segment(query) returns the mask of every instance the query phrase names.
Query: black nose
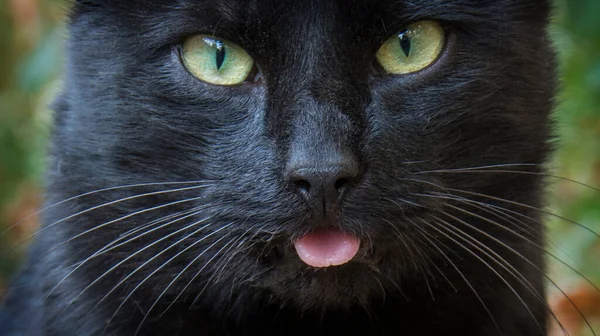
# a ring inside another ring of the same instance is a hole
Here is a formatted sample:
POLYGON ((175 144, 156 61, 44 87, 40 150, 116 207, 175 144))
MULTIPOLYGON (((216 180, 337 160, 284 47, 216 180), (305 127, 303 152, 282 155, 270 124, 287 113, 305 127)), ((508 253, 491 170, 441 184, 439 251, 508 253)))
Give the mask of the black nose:
POLYGON ((286 170, 286 174, 288 179, 297 192, 302 195, 316 214, 327 217, 329 213, 338 209, 343 195, 351 185, 355 183, 359 174, 359 169, 357 160, 351 155, 338 157, 334 160, 328 160, 326 165, 308 162, 300 162, 286 170))

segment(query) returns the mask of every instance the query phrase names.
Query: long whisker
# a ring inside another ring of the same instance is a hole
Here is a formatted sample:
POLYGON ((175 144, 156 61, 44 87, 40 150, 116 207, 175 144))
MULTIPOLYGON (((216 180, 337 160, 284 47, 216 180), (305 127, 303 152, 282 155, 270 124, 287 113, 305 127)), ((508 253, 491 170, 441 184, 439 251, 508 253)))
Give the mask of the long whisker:
POLYGON ((383 219, 383 221, 391 226, 396 232, 396 239, 397 237, 396 243, 400 242, 405 247, 404 250, 409 254, 408 258, 411 262, 412 263, 414 268, 418 270, 418 264, 417 266, 416 258, 414 257, 412 249, 410 248, 403 235, 400 231, 393 223, 386 219, 383 219))
MULTIPOLYGON (((431 258, 428 252, 434 251, 427 245, 423 242, 422 237, 418 236, 414 236, 411 240, 421 259, 424 265, 428 266, 426 269, 428 274, 431 276, 433 281, 437 289, 438 285, 437 280, 430 268, 430 267, 434 267, 439 271, 441 271, 436 264, 431 258)), ((442 274, 446 281, 448 281, 450 285, 454 288, 454 287, 448 280, 446 276, 442 274)))
MULTIPOLYGON (((194 201, 203 198, 201 197, 194 197, 196 198, 191 198, 168 203, 141 210, 103 223, 95 226, 68 239, 54 246, 50 249, 40 258, 39 258, 30 264, 33 265, 39 262, 50 255, 50 253, 74 240, 91 233, 97 230, 119 222, 124 220, 141 214, 175 205, 182 204, 188 202, 194 201)), ((127 237, 132 233, 128 233, 121 236, 113 242, 114 243, 127 237)), ((104 246, 105 248, 110 247, 112 243, 104 246)), ((140 228, 134 230, 134 232, 140 230, 140 228)))
MULTIPOLYGON (((134 336, 138 334, 147 318, 163 296, 168 290, 187 269, 197 260, 209 250, 216 245, 229 236, 229 234, 227 234, 218 239, 210 245, 205 249, 189 263, 167 286, 159 295, 154 301, 150 308, 146 312, 134 334, 134 336)), ((202 268, 203 269, 233 241, 230 241, 227 243, 217 251, 202 268)), ((168 260, 165 264, 176 258, 179 254, 168 260)), ((151 273, 147 278, 151 277, 152 275, 151 273)), ((161 268, 164 266, 162 264, 161 268)), ((142 284, 140 283, 138 286, 142 284)), ((135 291, 135 289, 131 292, 135 291)), ((127 298, 123 301, 127 300, 127 298)))
MULTIPOLYGON (((449 206, 457 210, 485 221, 511 233, 526 241, 550 256, 558 262, 577 274, 582 279, 599 292, 600 292, 600 288, 582 273, 557 256, 540 245, 530 240, 518 233, 490 219, 464 209, 447 204, 449 206)), ((530 261, 519 254, 527 262, 543 274, 546 279, 565 297, 583 319, 591 330, 592 328, 584 315, 569 296, 560 287, 556 282, 547 275, 538 267, 530 261)), ((441 196, 429 195, 421 195, 424 196, 430 196, 453 200, 466 203, 471 202, 485 204, 454 195, 445 195, 441 196)), ((538 223, 542 224, 542 222, 516 212, 500 207, 494 206, 494 207, 515 213, 515 214, 523 216, 538 223)), ((484 234, 486 233, 480 230, 474 227, 473 229, 484 234)), ((492 238, 502 245, 506 245, 504 243, 493 238, 492 238)), ((562 324, 557 320, 558 324, 562 327, 562 324)))
POLYGON ((429 185, 442 190, 446 192, 447 193, 451 193, 445 189, 446 188, 438 184, 428 181, 418 179, 410 178, 397 178, 398 181, 408 181, 415 182, 423 184, 429 185))
MULTIPOLYGON (((461 234, 470 238, 479 245, 491 253, 508 267, 512 270, 512 272, 506 269, 504 266, 500 265, 529 289, 541 302, 545 303, 544 299, 541 295, 518 270, 501 256, 486 245, 471 236, 465 232, 443 221, 445 223, 451 228, 458 231, 461 234)), ((519 252, 499 239, 471 224, 443 211, 443 214, 473 230, 474 230, 504 247, 521 258, 539 272, 550 282, 562 292, 562 289, 550 278, 546 275, 544 271, 519 252)), ((448 206, 472 216, 485 220, 504 229, 504 226, 503 226, 495 222, 468 211, 448 204, 448 206)), ((563 327, 561 323, 554 313, 550 309, 550 313, 561 327, 563 327)), ((517 233, 511 230, 506 228, 509 232, 524 238, 517 233)), ((538 245, 533 242, 528 241, 532 244, 538 245)), ((575 309, 579 310, 576 305, 575 309)), ((562 293, 566 296, 566 293, 562 293)), ((586 318, 582 315, 584 319, 586 318)))
MULTIPOLYGON (((189 262, 174 278, 166 287, 156 300, 152 306, 149 311, 152 309, 152 308, 175 282, 203 255, 203 252, 189 262)), ((217 251, 200 269, 198 272, 198 274, 204 270, 213 260, 227 248, 226 253, 233 247, 234 247, 236 242, 240 240, 245 235, 240 235, 237 239, 231 240, 217 251)), ((159 316, 159 319, 163 317, 169 309, 173 306, 188 287, 193 281, 193 280, 186 285, 163 311, 159 316)))
MULTIPOLYGON (((598 291, 600 292, 600 288, 592 282, 584 275, 576 269, 550 251, 520 235, 516 232, 514 232, 505 227, 500 225, 499 227, 515 234, 519 237, 530 242, 530 243, 539 248, 555 260, 568 268, 579 276, 598 291)), ((437 197, 454 200, 461 202, 466 202, 480 204, 486 204, 465 198, 460 196, 452 195, 445 195, 441 196, 433 195, 423 195, 421 196, 437 197)), ((524 215, 512 210, 497 206, 488 204, 491 208, 492 207, 496 208, 502 211, 507 211, 516 215, 519 215, 525 218, 533 221, 540 224, 543 224, 543 222, 529 216, 524 215)), ((478 216, 479 218, 487 221, 488 219, 484 217, 478 216)), ((552 244, 559 250, 561 250, 556 244, 552 244)), ((497 225, 497 223, 491 222, 490 223, 497 225)), ((523 223, 522 221, 519 222, 523 223)))
MULTIPOLYGON (((424 197, 430 197, 456 201, 480 210, 503 220, 509 225, 516 226, 516 223, 523 225, 517 227, 524 230, 524 233, 526 233, 533 238, 536 233, 535 229, 531 227, 523 221, 510 214, 513 214, 544 226, 544 223, 537 219, 507 208, 474 200, 453 194, 442 194, 434 192, 433 195, 425 194, 414 194, 424 197), (508 219, 502 217, 504 216, 508 217, 508 219)), ((564 265, 572 268, 561 259, 542 247, 539 247, 545 252, 564 265)), ((549 239, 545 241, 557 250, 566 254, 566 252, 558 245, 549 239)), ((524 236, 520 238, 527 240, 524 236)))
POLYGON ((412 249, 408 249, 411 256, 410 258, 414 260, 415 269, 420 271, 423 275, 430 294, 433 301, 435 301, 435 298, 427 276, 430 275, 433 280, 435 284, 437 284, 436 280, 428 266, 431 263, 427 263, 427 259, 424 256, 423 250, 418 248, 416 244, 413 239, 407 239, 408 243, 414 248, 414 252, 410 251, 412 249))
POLYGON ((94 227, 76 235, 70 238, 66 241, 61 244, 65 244, 83 236, 105 227, 122 221, 142 214, 172 206, 181 204, 195 201, 203 198, 202 196, 200 197, 194 197, 167 203, 138 211, 132 213, 101 224, 94 227))
MULTIPOLYGON (((599 234, 581 224, 556 214, 525 204, 491 196, 453 188, 447 188, 432 182, 415 179, 402 178, 399 180, 408 180, 420 183, 431 185, 444 191, 445 193, 441 193, 437 195, 447 195, 455 197, 459 197, 462 199, 477 203, 486 207, 490 207, 503 210, 501 212, 509 212, 515 215, 540 223, 541 221, 531 217, 512 210, 501 207, 491 204, 483 203, 456 195, 449 190, 485 197, 507 203, 518 205, 518 206, 530 208, 539 212, 553 216, 583 228, 600 238, 599 234)), ((413 193, 413 195, 431 197, 432 195, 413 193)), ((581 185, 595 189, 593 187, 583 184, 581 185)), ((470 169, 481 168, 479 167, 474 167, 470 169)), ((428 173, 427 171, 419 173, 428 173)))
MULTIPOLYGON (((593 335, 596 335, 590 323, 578 307, 553 279, 552 279, 541 269, 534 263, 513 248, 495 237, 480 229, 458 218, 447 213, 443 213, 447 216, 484 235, 507 249, 521 258, 543 275, 546 279, 558 289, 578 312, 587 325, 590 329, 593 335)), ((448 204, 449 207, 475 217, 483 220, 504 229, 513 234, 527 241, 544 252, 551 254, 550 252, 546 251, 543 247, 536 243, 527 239, 519 234, 497 223, 479 215, 458 207, 448 204)), ((592 286, 597 290, 600 291, 600 289, 586 277, 582 275, 579 271, 574 270, 569 264, 566 265, 575 271, 592 286)), ((556 321, 561 325, 560 321, 555 317, 556 321)), ((462 230, 461 233, 466 234, 462 230)), ((561 259, 560 262, 564 263, 561 259)))
MULTIPOLYGON (((490 220, 484 216, 480 216, 474 213, 469 212, 462 208, 456 208, 459 210, 483 220, 496 226, 513 234, 540 249, 554 259, 578 274, 581 278, 586 280, 590 285, 596 288, 600 293, 600 289, 582 274, 567 263, 551 252, 549 251, 539 244, 523 236, 517 232, 495 222, 490 220)), ((468 204, 475 207, 478 203, 484 205, 486 204, 458 196, 452 195, 439 196, 442 198, 452 200, 468 204)), ((509 211, 516 214, 520 214, 514 211, 493 205, 489 205, 490 207, 494 207, 501 210, 509 211)), ((543 222, 522 214, 523 217, 543 225, 543 222)), ((435 195, 421 195, 424 196, 439 197, 435 195)), ((526 226, 527 226, 524 222, 514 219, 526 226)), ((478 208, 483 211, 482 207, 476 207, 478 208)), ((560 249, 559 247, 554 244, 558 249, 560 249)))
MULTIPOLYGON (((432 194, 415 194, 413 195, 424 197, 447 200, 456 201, 475 208, 503 220, 510 225, 516 225, 503 216, 506 216, 511 220, 522 225, 517 227, 524 230, 524 233, 528 234, 530 237, 535 238, 536 230, 526 223, 505 212, 513 212, 512 210, 486 203, 473 200, 452 194, 445 194, 433 192, 432 194)), ((525 215, 521 215, 537 223, 544 224, 540 221, 525 215)), ((516 210, 514 214, 520 214, 516 210)))
MULTIPOLYGON (((203 207, 198 207, 190 211, 192 212, 185 215, 184 216, 168 222, 150 230, 144 232, 140 234, 121 243, 117 242, 127 237, 122 236, 110 243, 101 248, 81 262, 72 270, 61 279, 46 296, 46 299, 70 276, 84 265, 95 258, 104 254, 110 251, 130 243, 146 235, 190 217, 192 217, 200 213, 203 207)), ((117 267, 128 260, 124 260, 113 267, 117 267)), ((151 247, 150 245, 141 250, 137 251, 137 254, 141 252, 145 249, 151 247)), ((172 234, 179 233, 177 231, 172 234)))
MULTIPOLYGON (((524 284, 521 279, 510 270, 511 267, 513 269, 524 278, 512 265, 490 248, 462 230, 457 228, 446 221, 434 215, 429 215, 439 222, 445 224, 438 226, 441 228, 452 234, 485 255, 496 264, 503 268, 528 288, 533 288, 526 279, 524 284), (509 268, 505 267, 500 260, 509 265, 509 268)), ((538 320, 522 297, 510 283, 491 265, 476 253, 471 250, 448 235, 444 236, 461 247, 481 262, 497 276, 513 293, 526 309, 540 330, 544 331, 538 320)), ((435 225, 426 222, 429 226, 440 233, 442 233, 435 225)), ((539 293, 533 289, 533 293, 541 297, 539 293)), ((444 215, 449 215, 443 212, 442 212, 444 215)))
MULTIPOLYGON (((433 299, 433 294, 432 292, 425 274, 421 268, 420 264, 415 256, 415 254, 408 244, 407 241, 411 243, 415 249, 415 251, 419 251, 415 244, 410 240, 406 240, 404 235, 400 231, 392 222, 384 218, 382 218, 384 222, 390 225, 395 231, 395 235, 396 239, 394 241, 399 250, 401 250, 400 243, 404 246, 404 250, 408 253, 408 259, 412 264, 415 270, 420 270, 424 275, 427 284, 433 299)), ((408 297, 401 291, 398 285, 394 283, 395 286, 400 290, 400 294, 408 301, 408 297)), ((393 281, 388 276, 388 280, 393 281)), ((432 278, 435 279, 435 278, 432 274, 432 278)), ((421 254, 418 255, 423 258, 421 254)), ((431 273, 427 268, 430 275, 431 273)))
MULTIPOLYGON (((421 272, 426 283, 426 286, 428 290, 431 297, 432 301, 436 301, 434 294, 428 279, 428 275, 430 275, 435 283, 435 278, 429 269, 430 268, 424 268, 419 267, 418 269, 422 271, 421 272), (424 271, 423 269, 424 269, 426 270, 424 271)), ((419 266, 421 266, 419 262, 419 266)))
POLYGON ((43 232, 59 224, 66 221, 89 212, 112 205, 122 202, 140 198, 150 196, 184 191, 197 189, 207 187, 206 185, 199 185, 190 187, 174 189, 165 191, 161 191, 145 193, 126 197, 108 202, 98 205, 92 207, 85 210, 80 211, 76 213, 63 218, 43 227, 39 230, 32 234, 27 237, 18 244, 17 247, 22 245, 26 241, 43 232))
MULTIPOLYGON (((184 219, 190 217, 188 215, 202 209, 202 207, 195 207, 187 210, 174 213, 156 219, 148 223, 129 230, 125 232, 117 238, 96 251, 89 258, 100 255, 114 249, 111 247, 117 248, 129 243, 157 229, 152 229, 127 240, 119 245, 118 243, 127 238, 140 232, 169 221, 175 218, 178 220, 184 219), (118 244, 118 247, 113 245, 118 244)), ((72 269, 87 261, 85 260, 76 262, 70 265, 55 270, 49 275, 54 275, 60 273, 65 270, 72 269)), ((45 257, 41 257, 37 262, 41 261, 45 257)), ((27 266, 26 270, 32 266, 27 266)))
MULTIPOLYGON (((254 234, 248 238, 244 239, 237 244, 236 249, 230 256, 227 261, 218 267, 220 268, 216 273, 215 271, 216 277, 215 282, 218 282, 227 265, 237 254, 250 249, 258 243, 256 241, 245 248, 242 248, 247 241, 253 241, 258 235, 262 233, 266 233, 265 230, 268 224, 264 224, 263 226, 256 230, 254 234)), ((271 241, 276 234, 277 233, 270 233, 271 239, 267 243, 271 241)), ((241 235, 243 237, 247 235, 245 233, 241 235)), ((247 218, 244 222, 245 222, 249 219, 247 218)), ((264 254, 264 248, 263 251, 264 254)))
POLYGON ((456 258, 459 260, 463 260, 463 257, 447 245, 442 241, 432 234, 423 229, 416 223, 412 220, 408 218, 405 218, 413 225, 412 227, 423 232, 420 233, 428 235, 427 236, 430 238, 435 241, 440 245, 437 246, 441 246, 446 249, 446 251, 450 253, 456 258))
MULTIPOLYGON (((126 297, 122 301, 106 324, 107 328, 113 319, 124 305, 139 288, 149 279, 168 264, 187 251, 206 239, 211 237, 223 230, 229 228, 232 224, 230 223, 200 238, 173 256, 153 271, 134 287, 126 297)), ((116 285, 96 304, 92 310, 98 306, 113 292, 139 270, 147 265, 152 261, 165 252, 178 245, 182 242, 201 231, 213 223, 209 223, 180 239, 148 260, 138 267, 116 285)), ((228 236, 226 234, 202 252, 203 254, 212 246, 228 236)), ((196 225, 201 222, 197 222, 196 225)))
MULTIPOLYGON (((205 222, 211 218, 204 218, 204 219, 188 225, 172 233, 161 238, 146 246, 120 261, 102 274, 86 287, 75 297, 67 304, 67 308, 74 302, 90 288, 107 275, 126 262, 145 250, 169 238, 174 235, 205 222)), ((139 266, 126 277, 124 278, 107 293, 90 311, 88 315, 93 311, 113 292, 121 285, 130 278, 142 268, 171 248, 211 225, 211 223, 208 223, 174 243, 139 266)))
POLYGON ((382 275, 395 287, 398 292, 404 299, 408 304, 410 301, 410 300, 406 294, 404 292, 401 287, 398 283, 397 280, 394 279, 389 275, 385 273, 380 273, 380 275, 382 275))
POLYGON ((378 277, 374 277, 374 279, 377 283, 381 291, 382 298, 382 302, 386 303, 387 295, 386 290, 383 284, 379 278, 378 277))
POLYGON ((79 198, 103 192, 112 191, 121 189, 141 187, 151 186, 166 185, 191 184, 204 183, 208 181, 180 181, 176 182, 160 182, 146 183, 125 185, 117 186, 94 190, 77 195, 52 204, 40 209, 33 213, 23 218, 14 224, 10 226, 4 230, 0 232, 0 237, 25 221, 45 211, 68 202, 75 200, 79 198))
POLYGON ((398 180, 406 180, 433 186, 444 191, 444 193, 433 192, 433 195, 418 193, 411 193, 411 195, 422 197, 444 198, 470 203, 476 203, 470 205, 490 214, 497 217, 506 216, 519 223, 523 224, 523 228, 526 228, 529 234, 533 235, 535 234, 535 230, 527 225, 522 221, 506 213, 508 211, 513 212, 517 215, 525 217, 541 224, 541 222, 527 216, 514 211, 493 205, 473 200, 455 195, 441 185, 431 182, 418 179, 406 178, 401 178, 398 180), (492 209, 489 210, 485 209, 483 207, 492 209))
POLYGON ((127 243, 167 226, 175 222, 183 220, 201 213, 201 211, 208 208, 208 205, 194 207, 190 209, 165 216, 162 217, 140 226, 134 229, 132 229, 124 233, 114 240, 97 251, 97 253, 102 253, 106 252, 115 245, 129 237, 133 236, 139 232, 144 231, 143 233, 136 236, 119 245, 122 246, 127 243), (175 221, 162 225, 161 224, 169 221, 175 218, 175 221))
MULTIPOLYGON (((435 268, 451 287, 454 291, 456 293, 458 293, 458 290, 454 285, 439 267, 428 257, 430 264, 431 265, 435 268)), ((439 240, 428 232, 420 227, 413 222, 414 228, 417 229, 418 233, 422 236, 423 235, 429 236, 429 237, 438 241, 438 243, 442 243, 439 240)), ((429 247, 428 244, 427 247, 429 247)), ((419 237, 421 236, 416 236, 419 237)))
POLYGON ((449 188, 447 189, 457 192, 486 198, 495 200, 501 202, 515 205, 521 207, 529 209, 548 215, 558 218, 575 225, 592 234, 598 238, 600 238, 600 234, 585 226, 579 223, 564 217, 542 209, 527 204, 514 201, 502 198, 484 194, 459 189, 449 188))
POLYGON ((491 168, 518 167, 542 167, 543 165, 535 163, 508 163, 504 164, 497 164, 489 165, 475 166, 459 168, 455 168, 439 169, 423 171, 418 172, 415 174, 425 174, 443 172, 449 172, 469 170, 482 170, 491 168))
MULTIPOLYGON (((453 267, 457 273, 463 280, 473 293, 477 299, 481 304, 483 308, 486 312, 495 326, 500 335, 504 335, 503 334, 496 320, 491 312, 479 294, 463 273, 458 267, 446 254, 436 243, 429 239, 426 235, 422 235, 423 238, 429 242, 431 246, 439 252, 449 263, 453 267)), ((431 225, 423 220, 422 221, 427 225, 431 225)), ((415 226, 417 226, 415 222, 415 226)))
MULTIPOLYGON (((205 285, 203 287, 198 293, 195 298, 192 302, 189 308, 193 307, 202 295, 211 282, 218 273, 219 272, 215 272, 207 281, 205 285)), ((200 275, 203 270, 214 258, 212 258, 200 269, 199 269, 197 273, 193 276, 191 281, 192 281, 200 275)), ((237 242, 245 236, 245 234, 243 234, 235 240, 234 245, 231 246, 226 252, 226 253, 230 251, 231 249, 235 247, 235 243, 237 242)), ((222 258, 220 259, 221 261, 226 254, 224 254, 222 258)), ((186 287, 190 285, 190 281, 186 287)), ((181 290, 180 295, 184 292, 182 291, 181 290)), ((232 260, 230 258, 228 261, 232 260)))
POLYGON ((484 166, 485 167, 458 168, 460 169, 444 169, 424 171, 418 172, 414 174, 450 173, 503 173, 516 174, 533 175, 547 177, 565 181, 573 183, 587 188, 600 193, 600 189, 584 183, 568 178, 546 173, 527 171, 510 170, 488 169, 484 166))
MULTIPOLYGON (((523 221, 510 214, 513 213, 540 225, 546 225, 542 221, 526 215, 521 214, 515 211, 491 204, 486 205, 487 203, 475 201, 463 197, 457 196, 454 200, 463 204, 484 212, 502 220, 509 225, 513 226, 518 229, 524 229, 522 232, 532 238, 535 238, 535 229, 523 221), (516 224, 522 225, 520 227, 516 224)), ((555 249, 565 254, 567 253, 562 247, 548 238, 545 239, 546 244, 550 245, 555 249)), ((546 249, 546 253, 551 254, 546 249)), ((524 236, 523 239, 527 239, 524 236)))
POLYGON ((405 199, 397 197, 393 198, 395 199, 387 198, 385 198, 383 199, 392 203, 397 206, 401 209, 403 208, 394 200, 398 200, 402 202, 402 203, 409 204, 409 205, 421 208, 424 207, 421 205, 405 199))

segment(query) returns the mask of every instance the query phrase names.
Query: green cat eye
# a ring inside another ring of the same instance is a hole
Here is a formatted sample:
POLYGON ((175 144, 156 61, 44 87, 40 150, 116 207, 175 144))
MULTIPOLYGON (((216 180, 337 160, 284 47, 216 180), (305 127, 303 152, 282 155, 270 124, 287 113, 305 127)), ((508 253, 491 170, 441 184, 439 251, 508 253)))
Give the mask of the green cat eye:
POLYGON ((378 61, 387 72, 393 74, 406 74, 416 72, 425 68, 437 60, 443 49, 445 42, 445 33, 441 25, 433 21, 421 21, 410 25, 396 35, 389 39, 381 46, 376 55, 378 61))
POLYGON ((182 50, 182 57, 184 65, 191 74, 201 80, 212 84, 221 85, 235 85, 244 82, 248 77, 253 69, 254 63, 253 59, 242 48, 235 44, 212 36, 204 35, 196 35, 186 40, 183 45, 182 50))

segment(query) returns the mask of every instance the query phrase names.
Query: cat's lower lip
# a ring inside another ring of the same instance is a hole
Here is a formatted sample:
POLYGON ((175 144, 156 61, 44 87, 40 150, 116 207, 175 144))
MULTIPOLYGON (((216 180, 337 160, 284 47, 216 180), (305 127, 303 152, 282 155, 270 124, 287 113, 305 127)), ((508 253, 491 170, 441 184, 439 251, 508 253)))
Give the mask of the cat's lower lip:
POLYGON ((352 260, 358 252, 360 245, 360 239, 337 228, 331 227, 318 229, 302 237, 293 243, 299 257, 303 262, 310 266, 319 268, 342 265, 352 260))

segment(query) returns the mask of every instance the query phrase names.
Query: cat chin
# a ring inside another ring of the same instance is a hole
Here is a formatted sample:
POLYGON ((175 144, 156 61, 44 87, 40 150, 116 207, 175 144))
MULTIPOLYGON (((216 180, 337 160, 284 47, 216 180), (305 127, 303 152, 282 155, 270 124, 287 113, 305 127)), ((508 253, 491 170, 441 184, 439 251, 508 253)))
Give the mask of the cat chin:
POLYGON ((310 268, 306 267, 296 272, 275 272, 271 278, 275 281, 267 281, 262 285, 285 305, 304 311, 344 310, 362 306, 385 295, 382 281, 377 278, 376 272, 371 266, 356 262, 351 262, 344 265, 325 268, 310 268))

